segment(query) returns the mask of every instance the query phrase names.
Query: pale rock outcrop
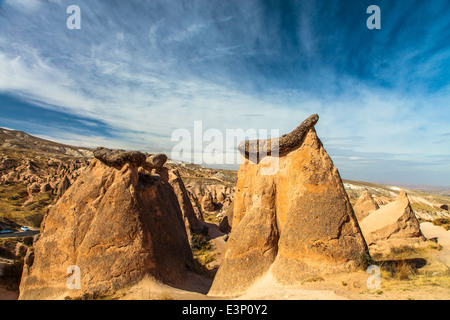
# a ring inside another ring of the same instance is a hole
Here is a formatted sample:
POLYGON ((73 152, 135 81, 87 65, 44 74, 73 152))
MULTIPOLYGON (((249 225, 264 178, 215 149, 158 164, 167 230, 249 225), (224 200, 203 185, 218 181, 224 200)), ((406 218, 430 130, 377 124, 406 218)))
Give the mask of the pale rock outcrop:
POLYGON ((358 266, 361 256, 367 253, 367 246, 359 228, 358 223, 338 172, 317 136, 314 126, 317 122, 319 116, 315 115, 306 120, 292 133, 278 139, 246 142, 240 145, 239 150, 245 157, 239 168, 231 233, 228 242, 228 248, 223 262, 218 271, 209 294, 215 296, 233 296, 245 293, 258 279, 269 273, 281 284, 295 284, 310 276, 354 269, 358 266), (251 159, 257 159, 257 163, 253 163, 251 159))
POLYGON ((357 202, 353 207, 354 211, 359 222, 360 222, 372 212, 377 210, 379 209, 379 205, 375 202, 370 193, 366 190, 365 190, 360 197, 357 202))
POLYGON ((20 288, 20 299, 56 299, 68 296, 77 297, 87 294, 105 295, 113 293, 117 290, 131 286, 145 277, 151 277, 165 283, 173 284, 185 280, 187 270, 186 265, 191 263, 192 255, 177 198, 170 183, 165 179, 164 168, 160 168, 160 175, 139 170, 146 162, 146 156, 138 152, 112 151, 105 149, 99 149, 94 153, 96 158, 52 208, 42 223, 40 236, 27 256, 20 288), (69 275, 66 270, 71 266, 79 266, 81 273, 81 290, 69 290, 67 286, 69 275))
POLYGON ((370 248, 379 251, 384 251, 394 246, 418 243, 424 239, 420 229, 420 225, 412 209, 406 192, 402 189, 396 201, 390 203, 371 213, 364 219, 360 222, 360 226, 366 241, 370 248))

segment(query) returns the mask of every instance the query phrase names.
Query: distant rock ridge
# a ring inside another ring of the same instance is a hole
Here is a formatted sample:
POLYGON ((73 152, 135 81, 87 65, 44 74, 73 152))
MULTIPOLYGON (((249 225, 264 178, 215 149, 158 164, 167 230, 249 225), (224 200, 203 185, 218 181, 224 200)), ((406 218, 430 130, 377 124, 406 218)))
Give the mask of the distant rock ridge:
POLYGON ((95 158, 83 173, 63 195, 46 216, 41 226, 41 234, 24 268, 20 290, 20 299, 61 299, 68 296, 75 298, 85 294, 100 295, 114 294, 118 290, 129 287, 146 277, 150 277, 164 283, 173 284, 179 283, 186 278, 187 266, 192 263, 192 255, 178 198, 169 180, 168 170, 161 161, 149 171, 141 166, 147 167, 147 156, 142 153, 111 150, 101 148, 94 152, 95 158), (68 277, 67 270, 71 266, 79 266, 81 273, 81 290, 69 290, 67 286, 68 277))
POLYGON ((92 156, 92 149, 84 147, 79 147, 67 145, 59 143, 36 137, 22 131, 12 130, 4 128, 0 128, 0 147, 25 150, 37 151, 43 153, 50 153, 69 156, 91 158, 92 156))
POLYGON ((284 153, 277 157, 278 165, 273 174, 263 175, 261 171, 274 163, 274 157, 268 156, 255 163, 247 157, 251 153, 270 148, 273 144, 267 141, 241 143, 248 151, 243 154, 244 158, 239 168, 233 212, 231 233, 228 242, 228 248, 223 261, 217 273, 209 294, 213 296, 234 296, 243 294, 260 278, 269 273, 279 284, 290 285, 300 282, 308 277, 355 269, 359 264, 361 257, 367 253, 367 247, 338 171, 329 157, 316 133, 314 126, 318 119, 317 114, 309 118, 292 134, 285 136, 279 145, 284 153))

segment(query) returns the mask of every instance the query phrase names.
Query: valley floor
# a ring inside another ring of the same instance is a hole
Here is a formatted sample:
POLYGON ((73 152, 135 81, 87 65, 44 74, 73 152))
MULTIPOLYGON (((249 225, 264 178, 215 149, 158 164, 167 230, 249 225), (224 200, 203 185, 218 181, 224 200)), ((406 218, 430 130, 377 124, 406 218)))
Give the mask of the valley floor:
POLYGON ((402 267, 401 260, 409 258, 422 258, 426 260, 426 265, 419 269, 415 270, 406 266, 406 270, 396 270, 392 272, 385 270, 381 265, 381 276, 380 289, 369 290, 366 283, 370 275, 363 271, 333 275, 308 279, 302 284, 297 286, 285 287, 278 285, 270 276, 266 276, 259 280, 245 295, 238 297, 214 297, 206 295, 213 280, 196 274, 191 274, 184 285, 179 288, 173 288, 162 284, 158 284, 151 280, 146 280, 122 295, 120 299, 147 300, 220 300, 226 299, 247 300, 425 300, 450 300, 450 273, 448 265, 450 257, 450 232, 441 227, 435 226, 429 222, 421 225, 424 234, 428 238, 438 238, 438 243, 442 247, 417 250, 412 256, 399 257, 399 266, 402 267))
MULTIPOLYGON (((226 300, 230 299, 243 300, 420 300, 424 299, 437 300, 450 300, 450 271, 449 267, 450 255, 450 231, 427 222, 421 224, 421 229, 427 238, 438 238, 439 249, 431 249, 419 252, 420 256, 426 259, 427 263, 424 267, 414 271, 409 269, 404 277, 399 277, 398 272, 390 273, 382 268, 381 275, 381 289, 368 290, 366 283, 370 275, 362 271, 340 274, 308 279, 300 285, 288 287, 282 287, 268 276, 261 278, 245 295, 238 297, 215 297, 207 295, 213 280, 208 277, 191 272, 184 283, 175 288, 156 282, 152 279, 145 279, 135 286, 110 298, 125 300, 226 300)), ((0 300, 16 300, 19 292, 12 292, 0 287, 0 300)))

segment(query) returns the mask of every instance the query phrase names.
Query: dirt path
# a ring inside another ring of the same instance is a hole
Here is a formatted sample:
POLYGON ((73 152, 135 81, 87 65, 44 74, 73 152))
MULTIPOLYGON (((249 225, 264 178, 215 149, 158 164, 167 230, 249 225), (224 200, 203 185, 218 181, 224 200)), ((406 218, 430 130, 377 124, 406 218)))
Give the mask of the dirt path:
POLYGON ((337 294, 332 290, 328 290, 324 288, 312 288, 290 287, 285 287, 278 285, 271 275, 267 273, 267 275, 258 280, 244 295, 240 296, 237 300, 347 300, 348 298, 337 294))

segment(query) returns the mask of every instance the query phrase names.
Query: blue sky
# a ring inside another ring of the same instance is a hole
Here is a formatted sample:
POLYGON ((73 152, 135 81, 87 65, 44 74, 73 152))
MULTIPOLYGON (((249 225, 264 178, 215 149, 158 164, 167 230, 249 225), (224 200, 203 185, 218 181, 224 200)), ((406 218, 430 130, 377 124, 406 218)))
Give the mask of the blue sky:
POLYGON ((303 1, 260 0, 147 1, 97 0, 0 0, 0 126, 21 130, 49 139, 82 146, 100 146, 169 153, 176 142, 171 141, 172 131, 181 128, 192 130, 194 121, 203 121, 203 129, 279 129, 281 133, 288 133, 311 114, 318 113, 321 119, 315 128, 343 178, 376 182, 390 181, 420 184, 450 185, 450 6, 447 0, 419 1, 343 0, 303 1), (382 30, 368 30, 366 8, 373 4, 381 8, 382 30), (78 5, 81 9, 81 30, 67 30, 68 5, 78 5))

